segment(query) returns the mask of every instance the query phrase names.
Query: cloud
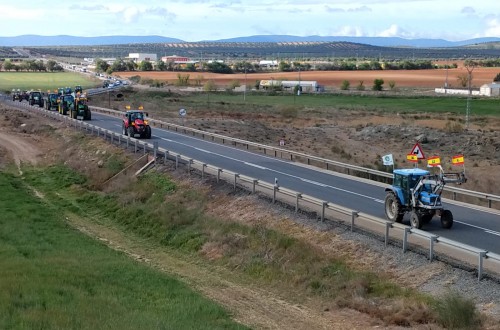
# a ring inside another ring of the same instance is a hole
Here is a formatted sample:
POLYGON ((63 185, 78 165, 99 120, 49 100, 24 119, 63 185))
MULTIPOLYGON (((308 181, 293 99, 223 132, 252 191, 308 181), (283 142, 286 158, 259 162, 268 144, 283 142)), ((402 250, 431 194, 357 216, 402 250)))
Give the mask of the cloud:
POLYGON ((486 21, 487 28, 484 32, 484 36, 487 37, 496 37, 500 36, 500 19, 497 17, 491 17, 486 21))
POLYGON ((370 12, 372 11, 371 8, 370 8, 366 6, 363 6, 355 8, 350 8, 346 11, 351 12, 370 12))
POLYGON ((475 9, 469 6, 462 8, 461 13, 463 14, 470 15, 474 15, 476 13, 475 9))
POLYGON ((92 11, 100 11, 107 10, 107 7, 106 7, 102 5, 96 5, 92 6, 88 5, 81 5, 75 4, 77 5, 72 5, 68 8, 71 10, 75 10, 92 11))
POLYGON ((377 36, 382 37, 397 37, 410 38, 414 36, 412 34, 395 24, 392 24, 389 28, 380 32, 377 36))
POLYGON ((341 8, 332 7, 328 6, 325 6, 325 11, 328 12, 345 12, 345 10, 341 8))
POLYGON ((336 31, 332 33, 332 35, 339 36, 359 37, 364 36, 364 32, 363 32, 362 28, 355 26, 342 26, 341 28, 336 31))

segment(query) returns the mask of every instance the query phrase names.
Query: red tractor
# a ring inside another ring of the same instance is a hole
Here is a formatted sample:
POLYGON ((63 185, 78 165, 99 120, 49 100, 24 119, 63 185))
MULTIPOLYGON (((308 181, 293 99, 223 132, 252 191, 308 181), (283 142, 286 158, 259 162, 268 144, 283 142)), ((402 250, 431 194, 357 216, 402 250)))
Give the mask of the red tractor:
POLYGON ((122 133, 131 137, 138 135, 142 138, 149 139, 151 138, 151 128, 148 123, 146 119, 147 114, 140 110, 128 110, 123 117, 122 128, 122 133))

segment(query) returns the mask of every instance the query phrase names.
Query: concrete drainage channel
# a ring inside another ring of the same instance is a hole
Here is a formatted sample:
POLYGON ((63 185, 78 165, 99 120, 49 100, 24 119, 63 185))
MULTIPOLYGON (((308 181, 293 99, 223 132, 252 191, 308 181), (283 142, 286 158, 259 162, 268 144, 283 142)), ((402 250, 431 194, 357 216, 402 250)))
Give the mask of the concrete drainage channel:
POLYGON ((55 112, 29 106, 28 104, 6 101, 10 104, 36 110, 43 116, 57 119, 65 122, 70 126, 124 147, 128 150, 135 153, 150 154, 155 160, 174 161, 176 169, 184 166, 189 174, 196 173, 203 178, 207 175, 211 176, 218 182, 223 181, 232 185, 236 189, 244 189, 253 193, 259 193, 270 199, 273 203, 280 202, 290 206, 297 211, 316 212, 320 221, 330 220, 342 223, 349 227, 352 232, 357 228, 383 238, 386 246, 392 242, 402 243, 402 249, 403 253, 411 249, 425 252, 430 262, 439 257, 451 265, 476 269, 478 281, 486 274, 497 279, 500 275, 500 255, 420 230, 372 216, 355 210, 348 209, 330 202, 318 199, 277 185, 223 169, 159 147, 158 142, 150 143, 95 126, 89 123, 73 119, 55 112))

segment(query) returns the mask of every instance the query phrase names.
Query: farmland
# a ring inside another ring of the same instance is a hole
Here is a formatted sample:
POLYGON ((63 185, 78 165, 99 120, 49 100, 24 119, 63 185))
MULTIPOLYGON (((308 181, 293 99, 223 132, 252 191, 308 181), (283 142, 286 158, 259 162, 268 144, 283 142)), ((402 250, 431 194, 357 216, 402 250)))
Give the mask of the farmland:
POLYGON ((53 90, 60 87, 80 85, 84 88, 88 88, 96 86, 97 82, 92 78, 77 73, 67 72, 48 73, 44 72, 0 72, 0 91, 10 91, 14 88, 24 90, 39 89, 43 91, 50 89, 53 90))

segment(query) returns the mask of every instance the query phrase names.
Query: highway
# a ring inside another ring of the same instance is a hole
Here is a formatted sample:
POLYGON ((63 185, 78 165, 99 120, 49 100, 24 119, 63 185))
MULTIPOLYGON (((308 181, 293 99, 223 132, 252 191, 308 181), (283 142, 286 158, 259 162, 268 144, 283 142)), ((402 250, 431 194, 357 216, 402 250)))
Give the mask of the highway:
MULTIPOLYGON (((384 206, 385 191, 382 184, 352 177, 290 161, 250 152, 230 146, 212 142, 186 135, 153 127, 152 139, 147 141, 151 143, 157 142, 160 147, 227 170, 271 183, 277 178, 280 186, 290 189, 355 210, 385 219, 384 206)), ((444 201, 445 207, 453 212, 454 222, 452 229, 443 229, 440 224, 439 217, 434 217, 430 223, 423 226, 423 230, 466 244, 500 254, 500 211, 472 205, 444 201)), ((90 123, 99 127, 121 133, 121 119, 116 117, 102 114, 94 111, 90 123)), ((409 218, 407 214, 402 222, 409 225, 409 218)), ((12 106, 17 104, 9 102, 12 106)))
MULTIPOLYGON (((285 187, 324 200, 375 216, 385 218, 384 208, 385 188, 377 183, 367 183, 366 180, 361 181, 356 178, 351 178, 328 171, 285 160, 279 159, 200 139, 186 135, 157 128, 153 128, 153 135, 150 142, 158 142, 159 147, 238 173, 269 182, 273 182, 276 177, 281 187, 285 187)), ((451 230, 441 228, 440 220, 437 216, 428 224, 423 226, 423 230, 451 239, 496 253, 500 253, 500 212, 496 210, 491 210, 473 205, 462 206, 451 201, 446 201, 447 208, 453 212, 455 222, 451 230)), ((92 124, 110 130, 121 132, 121 119, 93 112, 92 124)), ((405 216, 404 223, 409 224, 408 216, 405 216)))

